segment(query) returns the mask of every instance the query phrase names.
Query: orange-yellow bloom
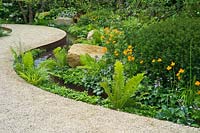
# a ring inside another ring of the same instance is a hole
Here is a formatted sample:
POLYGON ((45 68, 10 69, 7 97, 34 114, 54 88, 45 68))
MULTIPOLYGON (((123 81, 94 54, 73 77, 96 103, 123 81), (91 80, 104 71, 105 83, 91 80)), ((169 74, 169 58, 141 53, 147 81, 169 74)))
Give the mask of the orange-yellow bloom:
POLYGON ((175 62, 172 61, 171 64, 172 67, 175 66, 175 62))
POLYGON ((106 44, 109 44, 111 42, 107 41, 106 40, 106 44))
POLYGON ((179 71, 179 73, 184 73, 184 69, 180 68, 179 71))
POLYGON ((135 57, 132 56, 131 59, 133 62, 135 59, 135 57))
POLYGON ((166 70, 167 69, 169 71, 173 68, 171 66, 167 66, 166 70))
POLYGON ((132 46, 130 45, 129 44, 128 49, 132 49, 132 46))
POLYGON ((103 47, 102 50, 103 53, 106 53, 107 51, 107 47, 103 47))
POLYGON ((152 63, 156 62, 155 58, 154 60, 153 58, 152 63))
POLYGON ((196 81, 195 84, 196 86, 200 86, 200 81, 196 81))
POLYGON ((101 38, 102 39, 106 38, 102 35, 101 38))
POLYGON ((200 90, 196 92, 198 93, 196 94, 200 95, 200 90))
POLYGON ((104 30, 105 31, 109 31, 110 30, 109 27, 105 27, 104 30))
POLYGON ((158 58, 157 62, 162 62, 162 59, 160 58, 158 58))
POLYGON ((118 51, 116 51, 114 52, 115 56, 118 56, 119 55, 118 51))
POLYGON ((123 52, 124 55, 127 55, 128 53, 127 49, 126 51, 125 49, 123 52))
POLYGON ((127 57, 129 62, 130 61, 132 60, 132 56, 129 56, 127 57))
POLYGON ((179 77, 180 75, 180 73, 177 73, 176 76, 179 77))

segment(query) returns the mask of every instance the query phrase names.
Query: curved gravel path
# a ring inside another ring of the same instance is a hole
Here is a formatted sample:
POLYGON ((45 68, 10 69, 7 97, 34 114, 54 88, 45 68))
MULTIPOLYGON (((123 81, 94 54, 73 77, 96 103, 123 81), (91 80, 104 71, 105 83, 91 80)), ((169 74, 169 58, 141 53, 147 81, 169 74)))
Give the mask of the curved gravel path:
POLYGON ((194 133, 200 133, 200 129, 180 125, 169 122, 135 115, 116 111, 76 101, 58 96, 42 90, 27 83, 16 75, 13 69, 12 64, 13 62, 10 50, 10 46, 18 48, 20 43, 23 50, 27 50, 51 43, 59 40, 66 36, 65 32, 57 29, 41 26, 19 25, 3 25, 12 29, 13 31, 10 36, 0 38, 0 133, 69 133, 78 132, 82 133, 86 132, 88 133, 92 132, 99 133, 119 133, 123 132, 134 133, 194 133))

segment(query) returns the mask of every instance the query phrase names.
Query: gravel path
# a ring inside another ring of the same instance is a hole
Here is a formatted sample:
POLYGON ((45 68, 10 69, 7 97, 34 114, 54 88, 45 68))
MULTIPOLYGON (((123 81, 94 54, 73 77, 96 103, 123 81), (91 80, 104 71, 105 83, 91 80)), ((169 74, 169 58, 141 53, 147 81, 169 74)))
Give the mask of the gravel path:
POLYGON ((116 133, 162 133, 200 133, 200 129, 180 125, 169 122, 135 115, 116 111, 76 101, 58 96, 42 90, 27 83, 22 79, 17 76, 13 69, 12 64, 13 62, 10 47, 19 48, 20 44, 23 51, 45 45, 61 39, 67 35, 62 31, 57 29, 40 26, 20 25, 3 25, 10 28, 13 30, 10 36, 0 38, 0 133, 77 133, 116 133))

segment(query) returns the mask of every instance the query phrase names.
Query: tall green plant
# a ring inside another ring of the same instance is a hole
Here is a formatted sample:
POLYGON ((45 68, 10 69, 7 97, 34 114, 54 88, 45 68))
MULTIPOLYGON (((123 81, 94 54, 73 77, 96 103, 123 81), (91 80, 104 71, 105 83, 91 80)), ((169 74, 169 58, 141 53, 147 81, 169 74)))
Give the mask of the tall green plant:
POLYGON ((24 53, 23 53, 19 55, 14 51, 15 50, 11 48, 11 50, 13 54, 15 60, 15 64, 14 65, 15 69, 19 75, 21 77, 27 81, 28 82, 34 85, 40 85, 45 81, 47 81, 48 77, 48 76, 47 72, 45 68, 38 68, 34 66, 34 61, 33 56, 31 52, 31 51, 24 53))
POLYGON ((116 108, 122 108, 127 101, 134 93, 138 88, 138 86, 143 79, 144 77, 144 73, 137 74, 137 75, 132 77, 132 78, 126 80, 126 83, 125 80, 123 64, 119 61, 116 61, 114 70, 113 81, 111 81, 111 87, 109 84, 108 79, 105 79, 105 82, 101 82, 100 85, 104 88, 106 93, 107 93, 109 99, 112 103, 115 109, 116 108))
POLYGON ((66 56, 66 50, 64 48, 58 47, 57 48, 53 50, 53 51, 55 58, 56 61, 58 66, 63 67, 67 64, 67 56, 66 58, 67 54, 66 56))

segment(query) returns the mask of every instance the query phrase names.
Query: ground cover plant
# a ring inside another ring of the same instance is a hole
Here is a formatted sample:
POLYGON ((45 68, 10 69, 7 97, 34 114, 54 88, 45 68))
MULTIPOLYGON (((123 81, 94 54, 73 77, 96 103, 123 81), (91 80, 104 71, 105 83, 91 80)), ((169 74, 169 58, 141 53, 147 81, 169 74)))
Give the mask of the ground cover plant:
MULTIPOLYGON (((86 54, 80 56, 81 65, 73 68, 68 65, 67 56, 67 48, 58 47, 52 51, 52 57, 44 61, 37 63, 36 59, 39 52, 34 50, 17 55, 13 50, 15 57, 15 62, 14 67, 18 74, 30 83, 40 87, 43 89, 62 96, 114 109, 170 121, 177 123, 196 127, 200 127, 200 68, 199 64, 200 56, 200 35, 199 28, 200 18, 199 1, 177 0, 153 0, 150 2, 146 0, 131 1, 127 0, 123 1, 104 1, 99 2, 95 1, 72 1, 68 2, 64 1, 55 5, 51 5, 48 0, 43 3, 37 2, 35 6, 31 5, 35 8, 39 7, 43 4, 49 6, 43 7, 43 11, 35 11, 35 23, 49 25, 49 22, 59 15, 64 15, 74 18, 75 22, 69 26, 56 26, 63 29, 72 35, 76 37, 76 42, 102 46, 105 54, 101 59, 95 59, 86 54), (87 33, 93 29, 94 34, 89 38, 87 38, 87 33)), ((23 8, 27 8, 26 4, 22 0, 23 8)), ((22 19, 22 24, 26 21, 22 19)), ((13 6, 8 4, 7 6, 13 6)))

